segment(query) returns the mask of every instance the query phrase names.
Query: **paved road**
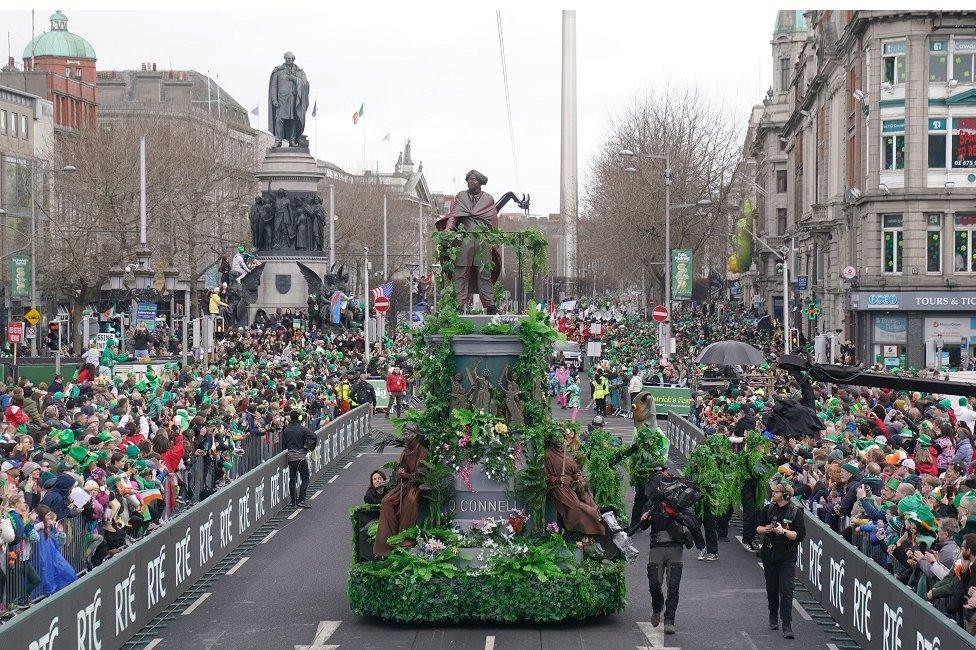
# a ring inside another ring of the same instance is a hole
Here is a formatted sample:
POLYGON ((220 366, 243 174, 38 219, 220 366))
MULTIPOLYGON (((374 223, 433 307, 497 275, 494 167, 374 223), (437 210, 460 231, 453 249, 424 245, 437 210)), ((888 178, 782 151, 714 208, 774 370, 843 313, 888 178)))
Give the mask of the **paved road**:
MULTIPOLYGON (((650 604, 643 561, 627 568, 629 604, 625 612, 588 623, 568 625, 497 626, 473 624, 443 625, 393 625, 357 617, 349 609, 345 589, 351 546, 347 509, 361 502, 370 471, 393 457, 396 452, 380 455, 365 447, 313 498, 313 508, 284 521, 284 527, 265 543, 255 545, 234 573, 217 579, 207 597, 174 620, 163 630, 156 648, 323 648, 392 650, 402 648, 433 649, 535 649, 570 650, 592 648, 721 648, 750 650, 787 647, 778 633, 767 630, 762 574, 755 557, 735 541, 722 545, 718 562, 697 562, 697 554, 686 550, 676 636, 666 637, 649 626, 650 604)), ((828 649, 830 641, 821 628, 796 613, 794 626, 799 638, 791 646, 828 649)), ((608 426, 624 435, 632 426, 628 420, 611 418, 608 426)), ((381 417, 373 419, 376 428, 388 430, 389 422, 381 417)), ((637 543, 642 548, 647 537, 637 543)))

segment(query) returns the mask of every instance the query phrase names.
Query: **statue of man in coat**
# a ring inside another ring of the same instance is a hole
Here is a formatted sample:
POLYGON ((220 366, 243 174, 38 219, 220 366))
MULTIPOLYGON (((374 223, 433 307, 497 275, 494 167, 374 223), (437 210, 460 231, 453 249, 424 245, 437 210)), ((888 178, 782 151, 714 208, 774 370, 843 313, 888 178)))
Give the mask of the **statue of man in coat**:
POLYGON ((287 140, 292 147, 299 145, 299 138, 303 135, 305 123, 305 115, 308 108, 309 96, 309 85, 305 73, 294 62, 296 57, 291 51, 284 54, 285 63, 276 67, 271 73, 269 85, 269 130, 275 137, 274 147, 280 147, 283 140, 287 140))

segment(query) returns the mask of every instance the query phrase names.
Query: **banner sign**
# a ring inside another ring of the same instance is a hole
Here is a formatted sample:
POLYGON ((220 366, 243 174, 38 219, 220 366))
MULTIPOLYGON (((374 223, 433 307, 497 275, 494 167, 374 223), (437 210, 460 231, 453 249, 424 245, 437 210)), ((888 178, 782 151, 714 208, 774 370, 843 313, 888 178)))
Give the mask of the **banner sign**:
POLYGON ((151 331, 155 330, 158 305, 156 303, 140 302, 136 305, 135 319, 137 324, 141 323, 145 325, 147 330, 151 331))
POLYGON ((390 398, 385 379, 371 379, 367 381, 374 388, 376 396, 376 408, 381 409, 389 408, 390 398))
MULTIPOLYGON (((80 648, 119 648, 197 581, 288 502, 288 472, 286 454, 281 453, 220 490, 69 586, 0 627, 0 647, 14 649, 75 647, 80 648)), ((318 431, 319 445, 307 456, 313 480, 369 432, 369 407, 358 407, 318 431)))
POLYGON ((672 288, 671 292, 673 300, 689 300, 692 298, 693 286, 693 251, 690 249, 672 249, 671 254, 671 270, 672 288))
POLYGON ((10 261, 11 289, 11 298, 16 299, 21 299, 28 298, 30 294, 30 258, 26 256, 12 256, 10 261))
POLYGON ((796 576, 816 599, 861 648, 883 650, 940 649, 974 647, 976 640, 934 607, 909 590, 873 561, 841 538, 810 512, 804 509, 806 538, 799 547, 796 566, 796 576))
POLYGON ((668 413, 674 413, 678 415, 685 416, 689 415, 692 401, 692 392, 690 388, 655 386, 644 384, 643 390, 650 393, 653 397, 657 407, 657 411, 659 415, 665 415, 668 413))

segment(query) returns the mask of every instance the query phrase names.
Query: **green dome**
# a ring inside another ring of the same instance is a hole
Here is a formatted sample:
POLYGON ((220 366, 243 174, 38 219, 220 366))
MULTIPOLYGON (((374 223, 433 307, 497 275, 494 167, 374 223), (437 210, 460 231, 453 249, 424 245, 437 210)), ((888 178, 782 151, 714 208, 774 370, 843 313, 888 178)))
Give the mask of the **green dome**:
POLYGON ((777 14, 776 24, 774 30, 774 34, 789 33, 805 33, 807 30, 803 10, 779 10, 777 14))
POLYGON ((24 51, 23 58, 28 59, 34 56, 50 56, 83 59, 96 59, 96 55, 92 47, 87 40, 67 30, 67 17, 59 10, 50 16, 51 30, 40 35, 27 44, 24 51))

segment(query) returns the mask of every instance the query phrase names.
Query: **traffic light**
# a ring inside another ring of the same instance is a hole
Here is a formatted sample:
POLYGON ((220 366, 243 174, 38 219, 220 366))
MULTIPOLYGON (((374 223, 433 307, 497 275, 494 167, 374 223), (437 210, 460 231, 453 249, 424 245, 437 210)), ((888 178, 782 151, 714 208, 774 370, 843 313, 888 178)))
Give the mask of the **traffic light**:
POLYGON ((790 346, 792 351, 797 351, 800 347, 800 339, 799 330, 796 328, 790 328, 790 346))
POLYGON ((47 347, 52 350, 56 350, 58 347, 58 340, 59 322, 50 322, 48 325, 48 331, 46 337, 47 347))
POLYGON ((215 339, 222 339, 224 334, 224 318, 220 316, 215 317, 214 329, 215 339))

